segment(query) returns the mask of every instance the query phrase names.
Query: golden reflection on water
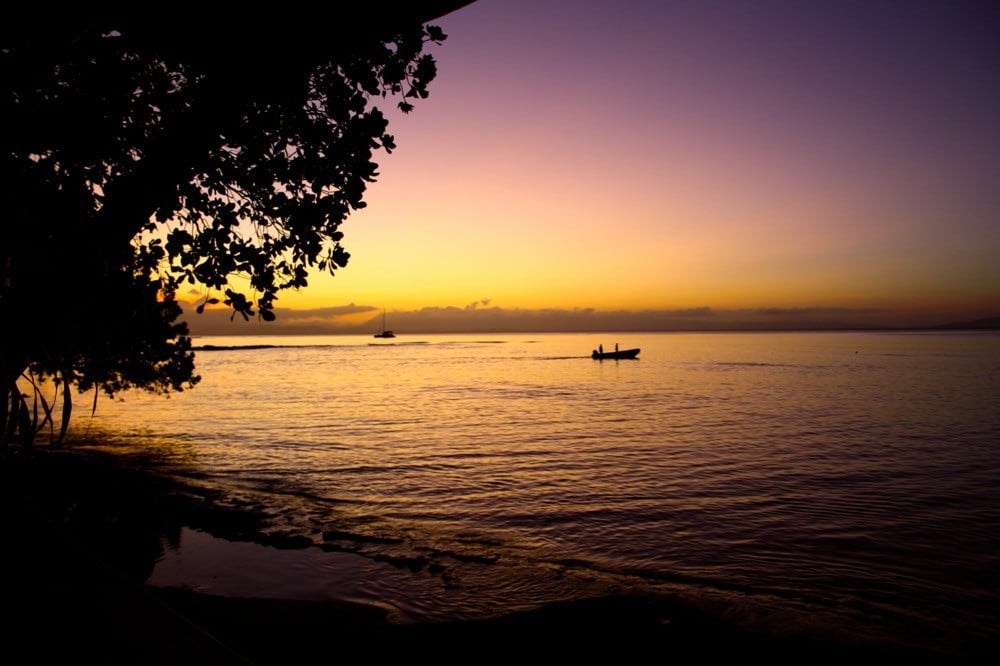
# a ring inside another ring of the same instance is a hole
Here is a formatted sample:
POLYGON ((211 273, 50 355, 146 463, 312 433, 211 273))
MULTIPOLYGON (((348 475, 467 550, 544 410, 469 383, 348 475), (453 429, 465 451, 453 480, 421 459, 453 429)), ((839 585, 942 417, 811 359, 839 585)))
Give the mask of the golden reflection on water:
POLYGON ((162 457, 196 476, 270 506, 277 527, 305 534, 321 545, 324 532, 348 535, 334 545, 359 553, 426 559, 470 584, 494 578, 479 603, 497 605, 518 589, 551 591, 548 585, 527 583, 509 571, 564 569, 565 562, 586 579, 655 586, 667 581, 698 580, 711 587, 835 599, 852 593, 875 604, 976 608, 976 590, 964 589, 953 572, 985 570, 992 554, 984 549, 983 526, 1000 526, 996 444, 1000 436, 1000 346, 995 335, 872 333, 719 334, 545 335, 401 336, 392 343, 371 344, 367 336, 281 339, 217 339, 212 344, 289 344, 268 349, 203 351, 196 356, 202 384, 169 399, 132 393, 119 402, 100 402, 95 416, 75 420, 72 430, 162 457), (593 361, 589 350, 615 344, 643 349, 637 360, 593 361), (947 504, 923 501, 924 496, 960 498, 967 513, 959 520, 947 504), (470 561, 508 566, 501 575, 496 565, 474 575, 470 561))

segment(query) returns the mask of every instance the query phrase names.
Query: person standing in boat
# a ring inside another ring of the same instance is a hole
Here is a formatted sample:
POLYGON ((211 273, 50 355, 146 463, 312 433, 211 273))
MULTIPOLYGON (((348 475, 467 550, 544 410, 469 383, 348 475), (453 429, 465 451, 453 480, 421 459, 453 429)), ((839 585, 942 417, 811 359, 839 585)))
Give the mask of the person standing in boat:
POLYGON ((598 351, 600 355, 603 355, 603 345, 601 344, 599 344, 598 351))
POLYGON ((618 343, 615 343, 615 353, 617 354, 619 350, 619 346, 618 343))

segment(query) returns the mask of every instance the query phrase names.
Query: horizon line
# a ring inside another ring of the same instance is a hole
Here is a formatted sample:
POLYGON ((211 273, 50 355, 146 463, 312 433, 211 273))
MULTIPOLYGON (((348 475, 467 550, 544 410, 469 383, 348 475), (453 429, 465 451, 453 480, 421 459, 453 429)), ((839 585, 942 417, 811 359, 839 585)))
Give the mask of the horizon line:
MULTIPOLYGON (((955 322, 933 325, 913 326, 809 326, 741 327, 737 326, 693 328, 619 329, 550 329, 546 330, 532 329, 433 330, 415 330, 405 333, 396 333, 396 337, 411 335, 474 335, 487 334, 492 335, 515 334, 616 334, 631 333, 635 334, 674 333, 732 333, 833 332, 888 332, 969 331, 1000 331, 1000 317, 966 322, 955 322)), ((209 337, 276 336, 286 337, 305 336, 341 336, 345 337, 372 336, 367 331, 321 330, 311 329, 307 331, 292 331, 284 330, 274 333, 266 333, 258 331, 246 331, 227 333, 190 333, 187 337, 192 339, 209 337)))

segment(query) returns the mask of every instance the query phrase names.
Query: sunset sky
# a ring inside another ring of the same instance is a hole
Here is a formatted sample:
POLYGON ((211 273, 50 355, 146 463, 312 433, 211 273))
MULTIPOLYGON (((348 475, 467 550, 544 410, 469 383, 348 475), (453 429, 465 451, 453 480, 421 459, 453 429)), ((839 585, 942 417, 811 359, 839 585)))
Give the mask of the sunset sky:
POLYGON ((436 316, 439 326, 486 328, 489 320, 551 322, 563 315, 640 329, 693 321, 808 319, 819 323, 924 323, 1000 315, 1000 49, 996 38, 1000 3, 921 0, 810 2, 480 0, 437 21, 449 38, 433 50, 439 75, 411 115, 391 117, 398 150, 376 156, 381 177, 367 192, 368 208, 352 215, 343 228, 351 262, 334 277, 315 275, 307 289, 279 297, 279 325, 365 326, 386 308, 393 329, 416 330, 436 316))

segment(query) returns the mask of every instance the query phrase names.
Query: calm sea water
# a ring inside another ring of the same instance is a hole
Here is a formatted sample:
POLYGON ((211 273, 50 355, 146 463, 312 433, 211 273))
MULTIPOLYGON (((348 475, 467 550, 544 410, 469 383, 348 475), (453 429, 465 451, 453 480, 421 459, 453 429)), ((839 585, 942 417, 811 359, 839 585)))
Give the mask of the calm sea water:
POLYGON ((398 622, 488 617, 549 602, 616 592, 672 594, 724 609, 743 619, 876 635, 905 634, 951 644, 1000 637, 1000 333, 822 333, 401 335, 392 341, 368 337, 198 338, 196 345, 282 345, 274 348, 201 351, 196 358, 202 384, 170 399, 134 394, 99 404, 95 417, 79 417, 73 428, 157 458, 177 473, 224 491, 232 501, 266 508, 275 533, 307 537, 318 547, 288 550, 225 541, 190 529, 168 545, 148 584, 184 585, 219 594, 350 600, 383 605, 398 622), (589 352, 615 345, 642 348, 637 360, 594 361, 589 352))

